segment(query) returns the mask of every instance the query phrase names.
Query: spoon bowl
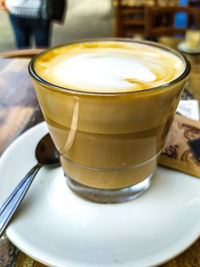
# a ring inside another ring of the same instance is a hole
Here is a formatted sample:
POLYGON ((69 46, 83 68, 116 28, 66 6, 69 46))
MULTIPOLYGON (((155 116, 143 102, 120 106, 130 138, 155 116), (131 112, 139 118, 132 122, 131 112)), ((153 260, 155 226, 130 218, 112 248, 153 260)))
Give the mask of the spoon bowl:
POLYGON ((35 155, 39 163, 43 165, 55 165, 59 164, 59 156, 52 139, 49 133, 48 132, 38 143, 35 151, 35 155))

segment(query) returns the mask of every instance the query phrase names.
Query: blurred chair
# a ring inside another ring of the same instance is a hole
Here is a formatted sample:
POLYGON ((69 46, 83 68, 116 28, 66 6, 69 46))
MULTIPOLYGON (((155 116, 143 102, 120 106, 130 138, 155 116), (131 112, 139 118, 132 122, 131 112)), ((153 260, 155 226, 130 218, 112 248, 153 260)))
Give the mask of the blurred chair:
POLYGON ((145 30, 144 15, 144 6, 134 6, 126 4, 127 3, 122 1, 124 0, 115 0, 114 3, 114 9, 115 7, 114 14, 115 12, 114 16, 115 22, 114 20, 115 25, 114 36, 117 37, 131 37, 135 34, 144 34, 145 30))
POLYGON ((167 5, 177 5, 177 0, 143 0, 112 0, 112 4, 114 13, 113 19, 114 17, 114 34, 112 34, 116 37, 133 37, 134 35, 138 35, 138 34, 144 37, 145 31, 145 8, 148 6, 158 6, 161 4, 166 6, 167 5))
POLYGON ((146 7, 145 10, 145 38, 148 39, 156 38, 162 36, 173 36, 177 34, 179 34, 184 35, 187 28, 193 28, 197 29, 200 28, 200 9, 187 6, 188 7, 182 6, 170 6, 162 7, 156 6, 158 7, 146 7), (187 24, 185 28, 176 28, 175 25, 175 17, 178 12, 185 13, 187 17, 187 24))
POLYGON ((37 54, 43 51, 45 49, 34 48, 32 49, 25 49, 19 50, 21 49, 8 51, 2 52, 0 52, 0 58, 24 58, 22 57, 27 58, 31 58, 37 54))

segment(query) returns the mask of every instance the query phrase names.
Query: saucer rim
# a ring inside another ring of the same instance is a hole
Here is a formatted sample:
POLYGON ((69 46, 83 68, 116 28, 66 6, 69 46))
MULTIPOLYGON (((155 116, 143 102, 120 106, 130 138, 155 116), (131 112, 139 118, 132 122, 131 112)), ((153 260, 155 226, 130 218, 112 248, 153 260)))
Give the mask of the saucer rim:
POLYGON ((199 45, 198 49, 192 50, 187 48, 186 46, 186 42, 184 41, 180 42, 178 44, 178 49, 183 52, 190 54, 196 54, 200 53, 200 47, 199 45))

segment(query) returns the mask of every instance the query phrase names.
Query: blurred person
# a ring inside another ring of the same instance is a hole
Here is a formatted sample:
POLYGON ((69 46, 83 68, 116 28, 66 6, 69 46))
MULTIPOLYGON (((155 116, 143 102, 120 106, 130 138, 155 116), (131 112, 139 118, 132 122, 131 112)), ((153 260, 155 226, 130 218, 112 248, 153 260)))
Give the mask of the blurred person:
POLYGON ((50 41, 52 22, 54 20, 61 22, 63 21, 66 5, 65 0, 0 0, 0 7, 4 10, 9 14, 10 21, 14 31, 16 42, 16 44, 19 49, 31 47, 31 38, 34 37, 35 41, 36 47, 47 47, 50 45, 50 41))

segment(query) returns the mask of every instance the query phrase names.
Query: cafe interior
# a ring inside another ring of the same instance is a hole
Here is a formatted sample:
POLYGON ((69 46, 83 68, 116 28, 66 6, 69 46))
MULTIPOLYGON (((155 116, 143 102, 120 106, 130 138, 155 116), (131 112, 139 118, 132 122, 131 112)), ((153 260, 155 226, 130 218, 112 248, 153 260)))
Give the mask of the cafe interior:
MULTIPOLYGON (((185 54, 190 61, 194 62, 194 54, 190 52, 190 45, 198 47, 200 38, 199 32, 200 26, 200 1, 190 0, 186 1, 170 0, 157 0, 153 1, 149 0, 140 1, 128 0, 113 0, 113 7, 114 16, 113 23, 113 37, 122 37, 148 40, 158 42, 172 48, 176 49, 185 54)), ((192 80, 193 87, 192 89, 196 98, 200 100, 199 90, 195 80, 192 80)), ((195 54, 195 66, 193 63, 192 66, 193 70, 197 68, 197 61, 198 53, 195 54)))
POLYGON ((199 24, 199 18, 198 9, 200 5, 200 2, 192 0, 186 1, 171 0, 165 1, 152 0, 136 1, 118 0, 114 1, 115 13, 115 24, 114 35, 118 37, 138 37, 140 34, 142 38, 148 39, 157 38, 161 36, 173 36, 176 34, 185 34, 186 29, 191 28, 198 28, 199 24), (185 1, 187 4, 183 5, 185 1))
MULTIPOLYGON (((115 266, 138 267, 152 266, 167 267, 200 267, 200 261, 200 209, 200 197, 197 197, 197 191, 200 186, 199 182, 200 172, 200 162, 195 170, 190 170, 189 163, 185 169, 181 169, 181 159, 175 167, 165 162, 164 166, 195 176, 193 184, 185 182, 186 190, 182 184, 178 190, 179 197, 174 198, 180 210, 176 209, 176 215, 172 213, 167 223, 169 227, 168 232, 169 239, 159 235, 154 243, 144 236, 136 237, 145 242, 144 251, 134 250, 138 252, 134 260, 126 259, 126 252, 121 248, 122 257, 114 258, 116 246, 112 243, 111 252, 102 250, 97 252, 98 257, 88 254, 77 256, 81 251, 81 244, 79 243, 78 248, 73 250, 74 254, 69 256, 63 247, 59 248, 51 245, 52 250, 41 252, 43 245, 48 246, 46 242, 40 241, 38 250, 29 244, 28 237, 21 239, 16 230, 20 229, 22 238, 27 229, 29 236, 34 241, 38 233, 43 236, 42 229, 37 233, 31 233, 32 224, 30 222, 30 228, 26 226, 26 222, 20 226, 20 222, 12 227, 0 238, 0 267, 34 267, 57 266, 91 267, 100 266, 111 267, 115 266), (170 222, 176 219, 180 212, 183 219, 182 223, 178 219, 178 227, 173 224, 171 229, 170 222), (187 202, 187 211, 181 213, 182 201, 185 195, 187 202), (180 237, 178 233, 182 227, 186 234, 180 237), (155 255, 148 256, 151 247, 155 255), (69 257, 77 257, 77 261, 69 257), (65 259, 59 262, 59 257, 65 259), (196 207, 191 205, 196 203, 196 207), (196 197, 192 198, 193 193, 196 197), (156 247, 160 246, 160 250, 156 247), (106 260, 103 260, 104 255, 106 260)), ((199 108, 200 94, 200 1, 196 0, 110 0, 110 20, 111 30, 109 37, 151 41, 167 46, 177 51, 187 59, 191 65, 190 75, 185 85, 181 98, 181 104, 177 112, 180 115, 195 121, 190 128, 194 129, 193 136, 200 138, 199 108)), ((32 57, 44 50, 39 48, 30 48, 28 49, 16 49, 0 52, 0 151, 0 155, 5 153, 6 149, 20 136, 27 130, 44 120, 27 71, 28 63, 32 57), (8 94, 8 88, 12 89, 8 94)), ((79 240, 78 235, 75 236, 76 242, 80 242, 87 247, 87 241, 79 240)), ((94 248, 99 249, 93 238, 94 248)), ((0 173, 4 173, 0 164, 0 173)), ((0 196, 0 205, 4 198, 0 196)), ((0 181, 0 191, 3 186, 0 181)), ((65 246, 63 242, 57 243, 65 246)), ((173 187, 168 189, 173 192, 173 187)), ((140 228, 142 233, 143 223, 140 228)), ((112 240, 117 240, 115 235, 112 240)), ((31 167, 27 164, 27 170, 31 167)), ((25 210, 29 208, 25 205, 25 210)), ((86 207, 86 212, 90 212, 86 207)), ((120 230, 125 233, 125 229, 120 230)))

